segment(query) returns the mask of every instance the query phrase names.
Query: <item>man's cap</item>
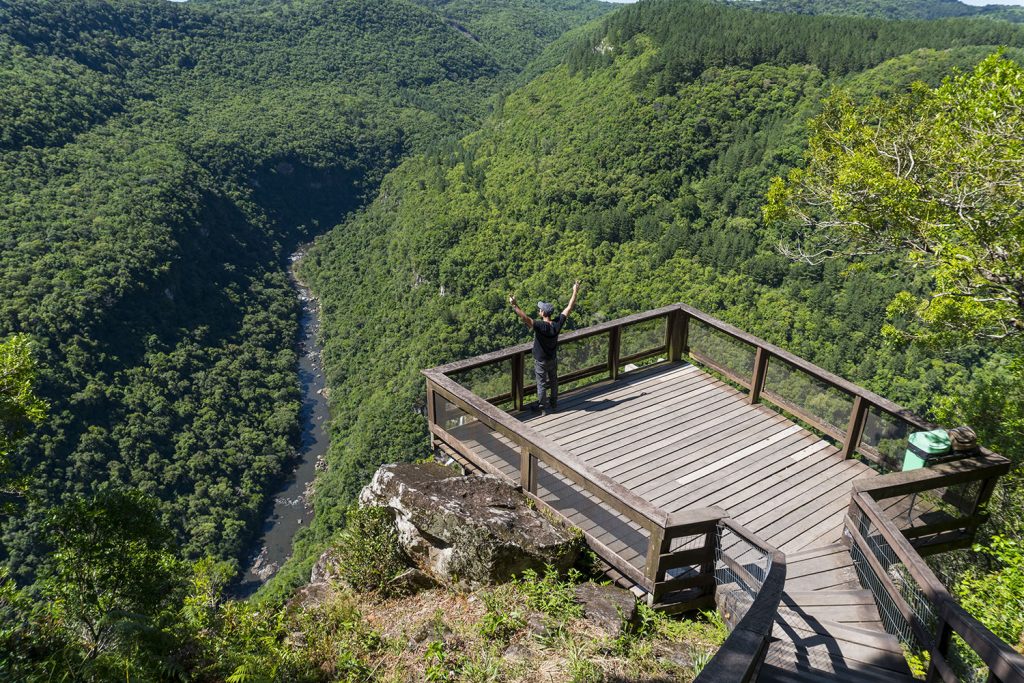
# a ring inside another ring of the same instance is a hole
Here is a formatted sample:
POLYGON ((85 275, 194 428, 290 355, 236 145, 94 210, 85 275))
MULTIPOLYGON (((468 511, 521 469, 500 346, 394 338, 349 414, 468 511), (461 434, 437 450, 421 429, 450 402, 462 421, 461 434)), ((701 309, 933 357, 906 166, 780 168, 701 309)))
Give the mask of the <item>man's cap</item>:
POLYGON ((554 305, 550 303, 541 301, 542 302, 538 302, 538 309, 542 314, 550 316, 554 311, 554 305))

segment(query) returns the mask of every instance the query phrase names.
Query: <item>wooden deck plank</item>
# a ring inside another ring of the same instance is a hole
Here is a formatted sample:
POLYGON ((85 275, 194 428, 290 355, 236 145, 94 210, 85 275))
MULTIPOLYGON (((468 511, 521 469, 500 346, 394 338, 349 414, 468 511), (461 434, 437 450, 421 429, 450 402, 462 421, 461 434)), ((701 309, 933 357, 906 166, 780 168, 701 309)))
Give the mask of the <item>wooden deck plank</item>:
MULTIPOLYGON (((582 434, 564 430, 564 444, 574 451, 586 452, 593 458, 613 448, 610 443, 619 442, 638 441, 638 435, 650 439, 655 438, 654 426, 668 422, 665 417, 679 417, 686 421, 691 421, 727 406, 730 398, 723 396, 713 397, 713 388, 699 384, 690 394, 683 396, 671 393, 663 397, 656 397, 650 404, 636 405, 634 410, 625 409, 615 414, 595 413, 590 416, 589 425, 582 434)), ((563 430, 562 423, 553 428, 563 430)))
POLYGON ((730 509, 745 510, 753 508, 770 500, 776 500, 799 484, 815 476, 823 475, 834 468, 841 467, 841 461, 827 455, 813 459, 808 463, 806 458, 800 455, 811 449, 820 449, 814 453, 821 454, 821 441, 802 448, 798 451, 778 459, 774 464, 785 469, 775 470, 759 479, 757 487, 748 482, 744 486, 723 488, 708 494, 705 498, 709 504, 726 506, 730 509))
MULTIPOLYGON (((659 506, 683 509, 676 501, 693 489, 698 488, 708 481, 713 483, 719 479, 728 477, 733 469, 746 467, 747 463, 742 458, 731 463, 724 469, 706 473, 715 475, 708 476, 684 485, 680 484, 676 477, 669 477, 656 489, 646 490, 643 495, 653 501, 657 500, 659 506)), ((773 445, 772 451, 767 454, 762 454, 757 460, 767 459, 771 460, 785 458, 791 454, 803 449, 806 445, 808 436, 797 433, 791 433, 773 445)), ((704 505, 705 497, 695 499, 693 505, 704 505)), ((743 456, 748 460, 754 460, 754 458, 743 456)))
POLYGON ((596 459, 599 454, 609 451, 608 436, 619 436, 622 432, 621 424, 625 423, 630 431, 647 423, 636 418, 646 415, 670 416, 675 419, 669 420, 663 419, 657 423, 658 430, 653 429, 642 431, 643 437, 650 441, 657 440, 658 434, 679 424, 701 419, 702 415, 715 413, 735 404, 729 396, 716 392, 714 388, 703 384, 695 387, 694 391, 686 395, 678 395, 673 399, 652 405, 653 409, 640 414, 625 413, 625 420, 620 422, 614 415, 606 414, 597 416, 602 428, 600 433, 594 433, 587 438, 572 441, 574 449, 585 447, 596 459))
POLYGON ((604 414, 593 415, 594 426, 591 432, 579 439, 567 434, 566 444, 575 451, 586 452, 596 461, 601 454, 614 450, 616 440, 636 443, 639 439, 656 440, 660 432, 670 429, 676 424, 699 420, 702 416, 716 413, 729 405, 728 397, 714 396, 707 386, 696 387, 692 394, 684 397, 674 396, 652 404, 645 409, 632 412, 624 411, 620 417, 604 414))
POLYGON ((742 408, 725 403, 709 405, 708 412, 701 411, 685 416, 681 415, 651 427, 650 431, 634 443, 615 447, 602 447, 586 454, 588 460, 604 470, 614 470, 630 462, 643 458, 652 463, 657 463, 666 455, 677 453, 691 443, 696 443, 714 434, 714 430, 724 423, 743 414, 742 408))
POLYGON ((613 401, 620 398, 634 396, 645 391, 649 388, 661 385, 671 386, 678 383, 681 378, 702 373, 699 368, 689 364, 657 366, 636 371, 623 375, 617 380, 603 380, 587 387, 575 390, 561 397, 559 401, 559 410, 545 415, 526 410, 514 414, 523 421, 539 425, 557 420, 591 402, 597 401, 613 401))
POLYGON ((741 412, 725 414, 711 426, 698 426, 681 433, 678 437, 665 439, 655 450, 642 449, 634 453, 634 458, 609 468, 602 469, 628 486, 643 487, 639 479, 649 482, 676 472, 688 464, 726 452, 736 443, 738 448, 765 435, 775 434, 787 426, 771 419, 764 419, 754 422, 745 414, 741 412))
POLYGON ((848 473, 839 478, 831 489, 814 491, 808 495, 794 501, 780 510, 774 515, 775 521, 767 525, 755 525, 760 528, 753 533, 762 534, 764 538, 771 538, 776 546, 781 549, 788 547, 788 543, 805 533, 813 533, 818 536, 836 523, 844 515, 849 503, 849 493, 852 487, 852 482, 857 476, 855 470, 852 475, 848 473), (816 528, 820 528, 818 532, 811 532, 816 528))
POLYGON ((662 468, 662 472, 668 476, 662 481, 641 487, 642 495, 661 501, 673 500, 690 487, 697 485, 706 477, 718 477, 727 475, 729 468, 741 465, 743 460, 769 446, 773 446, 777 449, 788 448, 803 437, 795 429, 776 423, 764 423, 771 426, 765 429, 747 433, 721 450, 705 449, 695 454, 698 458, 693 462, 671 469, 662 468))
POLYGON ((769 435, 762 438, 753 439, 751 443, 745 442, 743 447, 715 460, 694 471, 688 473, 676 480, 679 485, 685 486, 702 478, 711 475, 724 469, 730 465, 781 442, 785 441, 788 437, 801 436, 802 428, 798 425, 793 425, 778 431, 774 431, 769 435))
MULTIPOLYGON (((716 395, 713 400, 708 400, 704 406, 687 410, 680 409, 673 412, 668 419, 652 425, 644 435, 642 442, 631 445, 635 449, 643 449, 643 453, 660 449, 667 445, 671 445, 670 441, 675 431, 714 426, 720 416, 727 413, 732 417, 743 416, 750 421, 758 421, 764 419, 752 407, 728 394, 716 395), (713 412, 707 409, 713 407, 713 412)), ((608 446, 604 446, 595 453, 595 457, 601 453, 610 450, 608 446)))
POLYGON ((736 515, 746 515, 756 519, 762 519, 769 516, 779 518, 788 508, 791 503, 797 506, 820 497, 824 492, 831 490, 828 486, 847 481, 856 475, 856 468, 851 466, 849 461, 825 460, 823 469, 807 468, 797 468, 786 482, 767 488, 759 487, 755 494, 738 494, 738 496, 748 495, 744 500, 730 503, 730 508, 736 515))
MULTIPOLYGON (((758 490, 760 481, 767 481, 770 485, 787 479, 791 468, 801 466, 802 462, 795 459, 794 454, 775 449, 762 459, 752 459, 736 467, 716 479, 696 483, 688 487, 680 497, 670 502, 672 512, 711 499, 726 500, 741 491, 758 490)), ((815 460, 815 464, 826 464, 832 459, 831 454, 835 449, 811 435, 803 443, 809 444, 798 452, 805 458, 809 455, 814 456, 814 451, 807 450, 815 447, 832 450, 815 460)))
MULTIPOLYGON (((744 412, 730 411, 704 425, 698 425, 681 433, 677 439, 666 439, 653 450, 647 449, 636 453, 637 462, 643 465, 645 478, 650 480, 677 470, 682 466, 722 452, 729 445, 755 438, 759 435, 773 433, 786 428, 786 424, 766 415, 752 421, 744 412)), ((636 467, 630 467, 631 462, 608 470, 614 476, 622 472, 634 471, 636 467)))
POLYGON ((601 431, 604 425, 628 423, 631 416, 639 412, 652 410, 665 403, 679 402, 685 399, 700 401, 699 394, 715 389, 700 377, 689 375, 676 382, 666 381, 655 385, 647 384, 631 388, 630 392, 621 395, 601 396, 581 404, 567 407, 560 406, 556 412, 540 416, 525 417, 523 421, 543 433, 558 430, 574 440, 583 440, 601 431))

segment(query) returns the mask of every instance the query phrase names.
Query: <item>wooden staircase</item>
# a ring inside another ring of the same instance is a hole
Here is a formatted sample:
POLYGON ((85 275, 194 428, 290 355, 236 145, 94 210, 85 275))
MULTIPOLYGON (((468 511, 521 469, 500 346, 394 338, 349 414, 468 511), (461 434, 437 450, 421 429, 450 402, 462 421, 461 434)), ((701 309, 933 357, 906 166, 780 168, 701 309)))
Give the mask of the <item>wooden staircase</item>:
MULTIPOLYGON (((897 639, 885 631, 875 602, 870 592, 861 587, 847 546, 837 544, 786 555, 787 576, 786 585, 775 620, 772 643, 757 679, 760 683, 810 683, 836 680, 854 683, 901 683, 914 681, 897 639)), ((727 620, 733 615, 743 614, 751 599, 739 587, 720 591, 718 606, 727 620)))

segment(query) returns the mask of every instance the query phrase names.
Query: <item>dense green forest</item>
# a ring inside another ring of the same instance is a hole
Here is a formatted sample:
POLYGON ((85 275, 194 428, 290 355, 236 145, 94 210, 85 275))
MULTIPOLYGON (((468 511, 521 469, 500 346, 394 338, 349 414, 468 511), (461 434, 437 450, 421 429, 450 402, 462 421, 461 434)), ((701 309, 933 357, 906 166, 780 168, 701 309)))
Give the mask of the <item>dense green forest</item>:
POLYGON ((52 404, 46 425, 11 460, 15 475, 33 477, 27 509, 3 522, 3 551, 16 575, 27 578, 47 549, 36 533, 47 510, 66 496, 126 485, 160 499, 159 516, 175 532, 185 557, 239 558, 258 526, 269 489, 294 451, 299 406, 295 364, 297 304, 286 275, 287 257, 297 244, 332 225, 361 202, 402 155, 466 131, 487 111, 486 97, 507 83, 535 52, 565 29, 605 11, 599 3, 490 2, 435 8, 397 0, 321 3, 195 3, 34 0, 0 5, 0 292, 0 339, 15 332, 31 335, 38 348, 40 393, 52 404))
MULTIPOLYGON (((1019 27, 981 20, 883 22, 875 19, 757 14, 709 3, 651 1, 620 10, 578 40, 557 65, 506 97, 477 133, 409 160, 386 178, 379 197, 368 209, 317 241, 303 269, 323 299, 326 361, 334 419, 329 471, 319 479, 315 526, 299 539, 299 558, 323 544, 341 520, 345 505, 379 463, 423 453, 426 434, 420 368, 523 341, 522 328, 504 305, 509 293, 564 302, 574 278, 585 282, 574 325, 581 326, 672 302, 686 301, 935 419, 975 424, 993 447, 1022 462, 1014 348, 971 341, 944 349, 888 345, 881 334, 888 305, 900 291, 927 293, 930 277, 893 255, 809 265, 784 259, 762 221, 761 208, 771 178, 801 164, 809 120, 835 87, 859 101, 905 92, 913 79, 937 84, 955 68, 969 69, 996 49, 970 44, 1021 44, 1019 27)), ((996 528, 1019 539, 1019 485, 1013 478, 996 501, 996 528)))
POLYGON ((894 19, 934 19, 977 16, 1019 22, 1024 21, 1024 12, 1020 8, 995 5, 980 6, 968 5, 958 0, 722 0, 762 10, 806 14, 828 14, 866 16, 894 19))
POLYGON ((617 10, 584 0, 347 0, 325 3, 308 0, 21 0, 0 5, 0 340, 0 360, 25 367, 0 463, 5 499, 0 580, 0 664, 17 678, 250 680, 368 680, 381 643, 350 606, 307 612, 277 609, 343 527, 349 504, 379 464, 428 456, 420 368, 524 340, 522 329, 504 305, 508 294, 563 301, 574 278, 585 284, 573 325, 580 326, 674 301, 689 302, 926 415, 976 425, 986 443, 1016 460, 1016 475, 996 496, 993 527, 1008 543, 971 559, 984 570, 1019 554, 1024 423, 1020 344, 972 340, 943 348, 883 341, 887 305, 903 291, 926 297, 935 283, 896 254, 810 264, 784 259, 761 215, 770 180, 804 164, 809 122, 837 87, 859 104, 905 92, 914 79, 935 85, 957 68, 969 70, 1000 46, 1020 62, 1024 31, 1013 23, 942 14, 945 3, 906 4, 908 22, 878 18, 882 3, 777 3, 780 13, 701 0, 649 0, 617 10), (314 524, 297 536, 296 556, 252 604, 222 598, 265 509, 267 496, 294 451, 299 409, 295 346, 298 306, 288 279, 288 254, 320 234, 301 271, 320 297, 332 420, 328 469, 317 478, 314 524), (315 634, 333 650, 291 646, 294 629, 315 634))

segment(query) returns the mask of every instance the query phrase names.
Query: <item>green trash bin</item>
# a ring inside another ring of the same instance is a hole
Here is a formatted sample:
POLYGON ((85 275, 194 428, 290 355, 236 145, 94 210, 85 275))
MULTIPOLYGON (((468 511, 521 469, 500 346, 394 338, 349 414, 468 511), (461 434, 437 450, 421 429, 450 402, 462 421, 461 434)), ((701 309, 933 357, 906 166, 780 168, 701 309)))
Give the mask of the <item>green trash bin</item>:
POLYGON ((942 455, 950 454, 951 449, 951 442, 947 432, 944 428, 931 431, 911 433, 909 437, 907 449, 904 456, 903 471, 919 469, 925 466, 931 461, 942 455))

